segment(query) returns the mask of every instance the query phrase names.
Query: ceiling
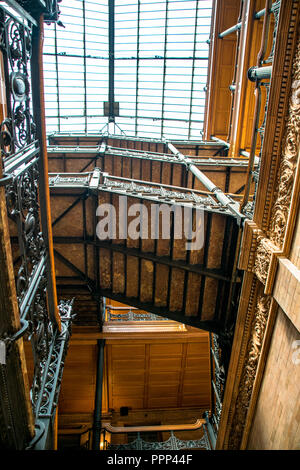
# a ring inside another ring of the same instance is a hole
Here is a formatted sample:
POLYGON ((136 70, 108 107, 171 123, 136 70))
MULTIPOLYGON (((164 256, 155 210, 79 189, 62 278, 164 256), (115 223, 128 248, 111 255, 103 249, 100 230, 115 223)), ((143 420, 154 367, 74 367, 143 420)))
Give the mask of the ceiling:
POLYGON ((200 139, 204 121, 210 28, 213 0, 125 0, 70 0, 60 4, 62 26, 52 24, 45 27, 44 64, 47 132, 101 132, 118 133, 134 136, 158 138, 200 139), (118 103, 119 111, 114 110, 114 115, 104 116, 104 102, 118 103))

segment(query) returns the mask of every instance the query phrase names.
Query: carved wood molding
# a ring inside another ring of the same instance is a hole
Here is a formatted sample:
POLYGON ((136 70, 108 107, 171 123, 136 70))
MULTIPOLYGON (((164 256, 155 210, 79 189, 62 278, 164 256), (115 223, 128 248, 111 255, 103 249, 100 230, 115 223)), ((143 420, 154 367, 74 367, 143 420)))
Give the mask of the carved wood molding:
POLYGON ((300 6, 298 1, 288 0, 284 3, 284 14, 280 15, 279 31, 275 54, 270 95, 270 105, 268 113, 261 165, 261 174, 257 196, 254 220, 245 224, 239 268, 246 271, 242 291, 232 355, 226 387, 217 445, 217 449, 236 449, 245 448, 261 381, 260 363, 266 356, 271 335, 270 320, 274 315, 276 303, 270 295, 272 291, 279 255, 286 255, 288 251, 286 240, 293 226, 295 216, 291 217, 291 212, 296 213, 298 196, 297 190, 299 183, 300 115, 300 48, 298 35, 300 6))
POLYGON ((261 236, 262 232, 257 225, 257 224, 250 220, 246 220, 244 226, 243 237, 241 247, 241 252, 238 264, 239 269, 246 270, 244 271, 252 272, 255 264, 255 255, 258 241, 258 237, 261 236))
POLYGON ((255 259, 254 272, 260 281, 265 285, 267 278, 269 270, 271 260, 272 250, 269 245, 269 240, 264 237, 259 237, 259 238, 255 255, 255 259))
POLYGON ((253 271, 260 281, 265 286, 264 290, 265 294, 271 294, 272 291, 278 264, 278 257, 281 253, 273 243, 267 238, 263 236, 259 236, 255 256, 255 262, 254 266, 253 271))
POLYGON ((278 171, 274 203, 272 208, 271 217, 269 228, 270 239, 280 248, 282 249, 286 232, 295 181, 295 175, 299 157, 300 135, 300 42, 299 39, 293 65, 291 93, 289 104, 289 112, 287 120, 285 133, 282 145, 282 150, 280 166, 278 171))
POLYGON ((267 294, 271 293, 274 281, 277 265, 277 255, 281 253, 275 245, 270 241, 259 227, 252 221, 246 221, 245 225, 241 252, 241 256, 239 262, 239 269, 242 269, 248 272, 253 272, 257 277, 261 283, 265 285, 265 293, 267 294))
MULTIPOLYGON (((226 384, 225 396, 216 449, 235 450, 240 449, 248 416, 250 404, 253 406, 253 396, 257 375, 257 371, 262 353, 262 346, 265 341, 265 334, 271 308, 271 296, 266 296, 263 292, 263 286, 258 282, 257 278, 249 273, 247 283, 248 296, 245 297, 244 302, 249 302, 246 314, 244 314, 246 320, 244 334, 236 346, 234 351, 236 356, 232 362, 227 381, 232 379, 230 385, 226 384), (231 386, 231 390, 227 389, 231 386)), ((242 329, 242 321, 240 326, 242 329)))
MULTIPOLYGON (((240 302, 239 313, 235 330, 235 335, 232 350, 230 365, 227 378, 224 398, 222 406, 222 411, 216 447, 216 449, 227 449, 229 439, 232 433, 235 433, 236 429, 232 428, 232 424, 236 412, 237 398, 241 382, 240 382, 247 359, 248 355, 248 345, 251 338, 252 326, 254 316, 256 308, 256 300, 258 295, 262 293, 262 286, 255 275, 250 272, 246 272, 244 276, 240 302)), ((243 427, 243 421, 239 424, 243 427)))
POLYGON ((229 449, 239 449, 243 434, 246 419, 253 391, 257 368, 259 361, 270 307, 271 297, 262 294, 258 296, 255 310, 251 326, 251 330, 250 337, 248 342, 246 355, 243 369, 240 380, 236 402, 235 411, 231 424, 228 442, 226 448, 229 449))

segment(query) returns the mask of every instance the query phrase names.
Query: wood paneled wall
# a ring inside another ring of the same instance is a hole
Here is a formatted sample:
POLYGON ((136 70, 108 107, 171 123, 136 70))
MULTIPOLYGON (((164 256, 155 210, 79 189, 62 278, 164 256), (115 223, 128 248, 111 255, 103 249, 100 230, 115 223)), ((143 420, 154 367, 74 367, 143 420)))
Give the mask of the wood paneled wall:
POLYGON ((277 36, 280 40, 276 42, 273 69, 261 162, 260 176, 253 220, 245 221, 239 268, 245 271, 230 363, 217 442, 217 449, 299 449, 299 392, 300 296, 299 243, 300 239, 299 224, 300 194, 300 151, 299 92, 300 82, 299 1, 287 0, 281 7, 277 36))
MULTIPOLYGON (((130 414, 145 412, 161 409, 178 410, 194 408, 205 410, 210 409, 210 374, 209 341, 208 333, 191 327, 182 331, 175 332, 141 333, 129 333, 120 335, 113 333, 100 333, 96 328, 74 327, 68 354, 66 360, 59 402, 59 427, 64 427, 67 422, 75 427, 76 417, 82 415, 87 423, 90 419, 94 409, 97 355, 97 339, 106 337, 103 394, 103 404, 102 411, 105 416, 113 412, 118 416, 121 406, 130 408, 130 414)), ((146 418, 144 422, 139 424, 146 424, 150 422, 146 418)), ((198 414, 196 418, 203 417, 198 414)))
POLYGON ((236 44, 237 38, 235 33, 231 34, 223 39, 218 38, 218 34, 235 25, 238 21, 240 6, 240 1, 234 0, 216 0, 214 15, 212 23, 212 29, 210 53, 210 59, 208 83, 207 106, 204 134, 206 140, 210 140, 212 135, 226 141, 228 136, 232 96, 229 87, 233 82, 236 51, 236 44))
POLYGON ((281 308, 279 309, 273 333, 273 337, 265 369, 264 375, 248 444, 248 449, 261 449, 276 450, 280 449, 291 450, 300 449, 300 415, 299 411, 300 397, 300 334, 287 317, 281 308))
POLYGON ((154 337, 147 340, 126 341, 107 343, 108 372, 108 381, 109 408, 116 410, 124 406, 134 409, 146 409, 199 406, 205 408, 210 409, 209 356, 209 341, 207 333, 202 333, 194 342, 186 342, 178 336, 176 340, 158 340, 154 337))

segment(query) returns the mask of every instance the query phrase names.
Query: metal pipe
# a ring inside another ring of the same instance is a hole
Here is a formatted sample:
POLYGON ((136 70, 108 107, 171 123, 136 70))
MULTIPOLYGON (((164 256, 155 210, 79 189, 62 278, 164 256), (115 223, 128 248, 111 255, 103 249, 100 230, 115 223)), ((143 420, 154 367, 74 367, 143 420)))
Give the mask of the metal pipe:
POLYGON ((221 39, 232 33, 241 29, 242 23, 243 22, 240 22, 235 25, 229 28, 217 36, 221 39))
POLYGON ((215 142, 220 144, 221 145, 226 146, 224 147, 228 148, 230 147, 229 143, 225 141, 214 136, 211 136, 211 140, 215 142))
MULTIPOLYGON (((260 19, 261 17, 265 15, 266 9, 265 7, 264 9, 263 9, 259 11, 254 14, 254 19, 260 19)), ((270 13, 274 11, 274 8, 276 1, 271 7, 269 10, 270 13)))
POLYGON ((98 356, 97 369, 96 384, 95 399, 94 418, 93 429, 92 450, 100 450, 101 425, 102 403, 103 374, 104 362, 104 352, 105 340, 101 339, 97 341, 98 349, 98 356))
MULTIPOLYGON (((246 151, 241 149, 239 153, 240 155, 248 158, 250 157, 250 153, 246 151)), ((260 158, 258 156, 254 155, 254 165, 258 165, 260 160, 260 158)))
POLYGON ((169 143, 168 144, 169 149, 177 156, 177 158, 181 161, 187 166, 188 170, 192 172, 195 176, 208 190, 214 194, 216 198, 219 202, 230 210, 236 216, 241 217, 242 215, 239 209, 239 204, 224 194, 222 190, 215 185, 207 176, 194 165, 191 160, 179 152, 173 144, 169 143))
POLYGON ((271 77, 272 71, 272 66, 260 67, 254 67, 256 66, 249 68, 248 73, 248 79, 253 82, 257 80, 269 79, 271 77))

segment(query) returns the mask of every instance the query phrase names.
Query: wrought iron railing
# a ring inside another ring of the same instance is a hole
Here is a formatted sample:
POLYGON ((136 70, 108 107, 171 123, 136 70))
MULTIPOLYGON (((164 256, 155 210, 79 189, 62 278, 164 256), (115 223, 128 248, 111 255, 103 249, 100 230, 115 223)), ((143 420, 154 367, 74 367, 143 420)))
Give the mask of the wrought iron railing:
POLYGON ((219 428, 219 424, 222 410, 222 405, 225 386, 225 371, 224 366, 222 363, 220 347, 219 343, 218 336, 215 334, 210 333, 210 342, 211 364, 211 375, 212 397, 212 404, 211 421, 215 428, 217 433, 219 428))
MULTIPOLYGON (((38 58, 32 56, 33 28, 38 28, 38 24, 30 15, 31 11, 20 9, 17 2, 10 1, 5 5, 0 4, 0 47, 3 58, 4 74, 6 89, 6 103, 7 113, 0 126, 0 147, 1 155, 0 162, 3 166, 4 174, 0 181, 0 185, 5 187, 8 217, 11 221, 12 250, 14 261, 16 291, 22 330, 21 333, 29 336, 32 345, 34 369, 31 397, 37 432, 31 447, 39 441, 39 446, 46 435, 45 431, 55 411, 72 318, 73 301, 63 302, 57 307, 53 294, 53 280, 50 275, 50 262, 47 227, 43 222, 43 214, 48 210, 43 195, 46 191, 43 171, 41 145, 38 129, 40 122, 34 122, 31 101, 31 66, 38 58), (41 425, 41 418, 48 419, 47 424, 41 425), (11 8, 16 7, 15 13, 11 8)), ((4 343, 8 345, 14 338, 5 338, 4 343)), ((25 8, 30 2, 18 2, 25 8)))
POLYGON ((224 355, 220 347, 220 342, 224 343, 226 349, 226 341, 220 339, 216 334, 210 333, 210 353, 211 375, 210 373, 211 381, 211 409, 205 412, 203 416, 206 422, 202 424, 203 432, 204 432, 203 439, 209 441, 209 449, 215 449, 222 411, 222 405, 225 388, 226 374, 225 360, 224 355))
POLYGON ((209 439, 205 427, 203 427, 203 435, 200 439, 188 440, 183 440, 176 437, 174 431, 170 431, 170 436, 167 440, 160 442, 150 442, 143 439, 141 433, 137 432, 137 437, 133 441, 126 444, 111 444, 107 442, 105 444, 105 450, 121 451, 124 450, 173 450, 196 449, 211 450, 209 439))
POLYGON ((106 304, 105 317, 105 321, 111 322, 134 321, 165 321, 166 319, 164 318, 149 312, 145 312, 140 310, 133 307, 114 307, 106 304))
MULTIPOLYGON (((189 439, 181 439, 176 436, 174 430, 171 425, 169 430, 163 430, 170 436, 165 440, 154 441, 157 436, 157 432, 140 431, 135 432, 128 430, 126 434, 127 443, 124 443, 124 434, 119 434, 114 431, 113 434, 105 429, 102 429, 100 445, 101 450, 117 451, 136 450, 173 450, 196 449, 211 450, 211 444, 205 422, 197 428, 197 431, 188 431, 189 439), (193 439, 189 438, 196 432, 198 436, 193 439)), ((156 429, 158 431, 161 426, 157 426, 156 429)))

